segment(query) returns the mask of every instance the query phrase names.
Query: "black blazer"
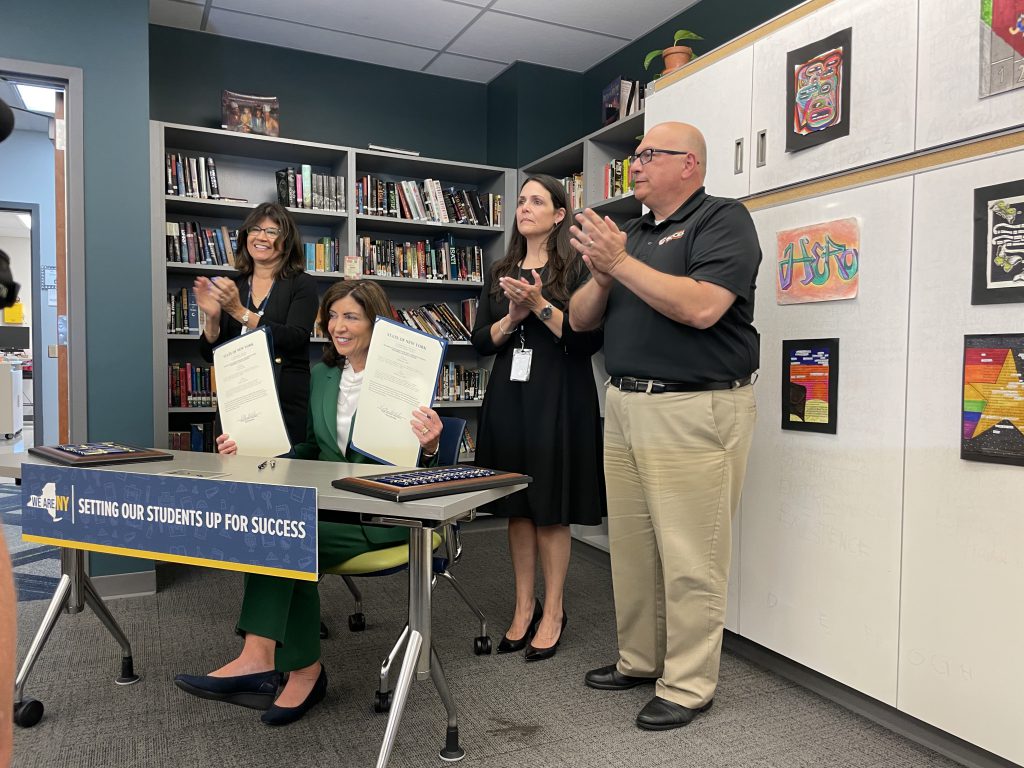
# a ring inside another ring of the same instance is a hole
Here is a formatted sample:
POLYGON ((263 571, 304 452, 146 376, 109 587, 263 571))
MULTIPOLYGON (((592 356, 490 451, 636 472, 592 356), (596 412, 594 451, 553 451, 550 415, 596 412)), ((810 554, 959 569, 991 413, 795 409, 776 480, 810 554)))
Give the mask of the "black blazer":
MULTIPOLYGON (((306 435, 306 423, 310 381, 309 341, 316 316, 319 302, 315 278, 304 272, 289 278, 277 278, 257 327, 266 327, 272 338, 275 360, 281 360, 278 369, 278 393, 287 432, 293 445, 303 441, 306 435)), ((221 313, 220 336, 211 344, 203 334, 200 338, 200 353, 204 360, 212 363, 212 351, 214 346, 238 337, 241 332, 241 323, 226 313, 221 313)), ((234 280, 244 305, 247 299, 250 310, 256 310, 249 296, 248 277, 238 276, 234 280)))

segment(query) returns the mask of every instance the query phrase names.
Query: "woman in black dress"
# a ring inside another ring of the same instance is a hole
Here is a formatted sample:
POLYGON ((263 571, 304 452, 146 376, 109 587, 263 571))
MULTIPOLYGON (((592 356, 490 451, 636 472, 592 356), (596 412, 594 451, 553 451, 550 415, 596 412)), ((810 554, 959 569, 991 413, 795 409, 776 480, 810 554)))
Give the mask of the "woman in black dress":
POLYGON ((265 327, 271 336, 278 380, 278 394, 286 429, 292 446, 305 440, 310 378, 309 344, 319 302, 315 279, 304 271, 305 261, 297 228, 287 211, 278 203, 263 203, 256 207, 242 224, 234 257, 239 276, 233 280, 225 277, 200 277, 195 280, 194 289, 198 305, 206 315, 205 327, 200 339, 200 351, 204 360, 211 362, 213 347, 249 331, 265 327))
POLYGON ((568 205, 562 184, 548 175, 531 176, 522 186, 517 203, 515 224, 507 254, 492 267, 485 281, 471 341, 480 354, 496 356, 483 403, 476 458, 479 465, 529 474, 533 479, 527 490, 489 504, 484 511, 508 518, 509 547, 515 578, 516 603, 512 623, 498 646, 498 654, 526 649, 526 660, 533 661, 553 657, 567 620, 561 601, 571 548, 569 524, 598 525, 605 513, 599 408, 590 356, 602 345, 602 331, 578 333, 569 327, 567 302, 587 273, 579 256, 570 246, 568 205), (546 594, 543 606, 534 598, 536 560, 540 560, 546 594))

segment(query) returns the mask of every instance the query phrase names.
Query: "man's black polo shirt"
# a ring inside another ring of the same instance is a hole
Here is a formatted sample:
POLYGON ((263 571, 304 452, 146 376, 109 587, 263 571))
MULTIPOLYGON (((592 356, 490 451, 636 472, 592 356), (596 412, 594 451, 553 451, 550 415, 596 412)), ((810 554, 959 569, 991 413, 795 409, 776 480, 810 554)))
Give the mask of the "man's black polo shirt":
POLYGON ((762 254, 753 222, 747 209, 735 200, 708 196, 702 186, 670 217, 656 226, 652 212, 627 222, 621 229, 627 233, 626 252, 657 271, 722 286, 738 297, 717 323, 704 331, 676 322, 656 311, 616 281, 609 296, 604 326, 606 365, 608 374, 697 384, 730 381, 748 376, 759 367, 759 336, 753 325, 755 281, 762 254))

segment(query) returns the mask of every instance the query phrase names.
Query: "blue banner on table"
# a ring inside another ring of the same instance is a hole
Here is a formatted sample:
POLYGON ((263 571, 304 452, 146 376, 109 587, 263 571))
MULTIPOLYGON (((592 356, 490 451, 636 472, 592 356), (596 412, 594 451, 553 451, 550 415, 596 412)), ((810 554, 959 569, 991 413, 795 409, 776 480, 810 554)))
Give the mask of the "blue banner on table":
POLYGON ((182 476, 138 474, 113 471, 24 464, 22 482, 22 527, 25 540, 59 546, 309 580, 317 579, 317 489, 202 479, 182 476))

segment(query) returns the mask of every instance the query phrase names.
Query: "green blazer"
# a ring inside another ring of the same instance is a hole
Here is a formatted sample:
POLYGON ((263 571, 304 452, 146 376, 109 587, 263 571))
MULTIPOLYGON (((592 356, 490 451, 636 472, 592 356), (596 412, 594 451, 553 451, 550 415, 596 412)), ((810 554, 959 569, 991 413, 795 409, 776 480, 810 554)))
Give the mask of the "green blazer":
MULTIPOLYGON (((305 440, 293 447, 288 456, 301 459, 354 463, 377 464, 374 460, 346 446, 344 452, 339 446, 337 440, 337 404, 341 373, 340 367, 329 367, 321 362, 314 367, 311 374, 310 392, 305 440)), ((408 529, 399 527, 361 526, 369 542, 377 544, 408 541, 408 529)))

